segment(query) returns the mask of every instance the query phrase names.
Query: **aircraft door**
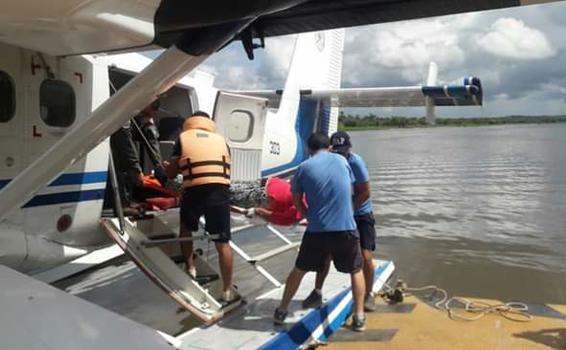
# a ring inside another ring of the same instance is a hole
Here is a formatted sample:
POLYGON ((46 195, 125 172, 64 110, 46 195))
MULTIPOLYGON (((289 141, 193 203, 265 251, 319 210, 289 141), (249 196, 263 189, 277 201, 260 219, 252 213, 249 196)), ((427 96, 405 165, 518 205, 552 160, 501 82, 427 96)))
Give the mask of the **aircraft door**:
POLYGON ((219 92, 216 100, 213 117, 216 123, 218 132, 224 136, 231 150, 232 160, 232 166, 231 171, 232 181, 254 181, 261 178, 261 168, 262 150, 264 138, 264 133, 267 110, 267 99, 241 95, 225 92, 219 92))
POLYGON ((25 71, 26 91, 26 116, 25 120, 26 152, 27 163, 30 164, 61 138, 73 125, 77 118, 77 100, 78 102, 77 90, 73 81, 75 77, 67 71, 65 61, 49 56, 30 51, 24 51, 26 67, 31 67, 25 71))

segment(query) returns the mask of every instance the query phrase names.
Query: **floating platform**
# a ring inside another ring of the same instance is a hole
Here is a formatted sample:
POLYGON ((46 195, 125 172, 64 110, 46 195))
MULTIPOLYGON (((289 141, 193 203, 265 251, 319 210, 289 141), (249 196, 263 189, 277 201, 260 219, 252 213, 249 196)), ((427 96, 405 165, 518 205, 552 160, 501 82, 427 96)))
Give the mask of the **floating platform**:
MULTIPOLYGON (((348 275, 331 270, 327 278, 323 292, 326 298, 322 307, 308 310, 300 310, 300 302, 310 291, 314 282, 314 274, 308 275, 290 308, 290 314, 285 326, 274 326, 272 317, 273 311, 279 303, 283 290, 282 286, 274 288, 269 292, 244 305, 213 325, 198 327, 174 337, 129 319, 8 268, 0 265, 0 282, 6 286, 0 305, 3 311, 0 315, 0 336, 2 348, 17 349, 69 349, 73 348, 90 349, 112 348, 129 349, 292 349, 326 341, 346 321, 352 306, 352 298, 348 275)), ((393 262, 377 261, 375 289, 381 287, 394 270, 393 262)))
MULTIPOLYGON (((140 342, 146 336, 148 344, 154 343, 165 348, 190 349, 243 349, 258 348, 267 349, 296 348, 326 341, 331 334, 340 328, 350 314, 352 301, 349 275, 330 270, 323 291, 323 307, 302 311, 301 302, 314 287, 314 273, 307 274, 293 302, 285 326, 274 326, 272 316, 282 297, 285 279, 293 266, 303 227, 276 228, 266 224, 250 223, 233 218, 234 235, 230 244, 234 251, 235 281, 238 285, 237 293, 243 297, 240 302, 229 305, 213 304, 218 300, 219 278, 199 282, 199 276, 218 275, 214 271, 218 264, 216 250, 205 235, 194 235, 195 251, 201 251, 197 261, 197 277, 194 281, 185 274, 179 249, 178 224, 178 211, 154 214, 146 219, 134 222, 126 220, 124 230, 120 232, 116 218, 102 221, 106 230, 127 254, 120 254, 116 246, 95 252, 78 262, 74 261, 41 275, 43 282, 8 269, 0 272, 0 281, 6 282, 6 293, 21 294, 14 299, 0 298, 0 303, 10 302, 10 313, 0 315, 0 323, 7 323, 14 319, 24 329, 42 329, 37 332, 0 332, 0 338, 9 339, 8 344, 37 344, 26 349, 64 348, 66 329, 73 330, 78 327, 76 314, 87 328, 73 331, 67 339, 77 346, 83 338, 93 348, 114 348, 117 341, 114 328, 123 334, 140 334, 140 342), (49 323, 42 317, 35 317, 33 308, 38 306, 47 311, 50 319, 58 319, 57 323, 49 323), (97 334, 95 338, 87 339, 91 331, 97 334), (104 339, 107 332, 110 338, 108 343, 104 339), (81 272, 81 265, 88 269, 81 272), (103 262, 93 267, 96 262, 103 262)), ((374 290, 379 290, 394 271, 393 262, 376 261, 374 290)))
MULTIPOLYGON (((355 333, 345 329, 340 330, 331 337, 329 345, 324 348, 329 350, 354 349, 433 349, 437 350, 474 349, 506 350, 511 349, 566 349, 566 305, 528 305, 528 313, 534 317, 530 322, 519 322, 510 320, 496 313, 488 314, 476 321, 455 320, 450 318, 446 310, 441 310, 415 297, 408 297, 403 304, 389 305, 378 298, 378 311, 368 314, 367 329, 362 333, 355 333)), ((496 300, 472 299, 494 305, 501 302, 496 300)), ((457 310, 458 314, 466 314, 465 310, 457 310)), ((475 314, 467 314, 468 318, 475 314)))
MULTIPOLYGON (((305 347, 327 341, 329 336, 339 329, 347 319, 351 311, 352 305, 352 296, 350 284, 350 276, 331 269, 323 289, 324 303, 321 308, 305 310, 301 308, 301 301, 307 297, 314 285, 314 273, 307 274, 303 280, 299 289, 289 308, 289 313, 286 322, 283 326, 274 326, 273 321, 273 314, 281 299, 283 288, 278 288, 258 297, 251 303, 243 307, 237 312, 214 325, 194 329, 178 337, 181 349, 291 349, 305 347)), ((376 261, 374 290, 379 290, 394 271, 394 263, 387 261, 376 261)))

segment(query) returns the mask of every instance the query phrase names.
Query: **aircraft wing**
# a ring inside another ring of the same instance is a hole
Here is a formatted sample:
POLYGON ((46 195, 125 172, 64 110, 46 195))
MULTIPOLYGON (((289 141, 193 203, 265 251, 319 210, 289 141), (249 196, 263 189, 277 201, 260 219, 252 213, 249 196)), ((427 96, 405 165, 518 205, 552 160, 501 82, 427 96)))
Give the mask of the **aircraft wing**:
MULTIPOLYGON (((556 1, 556 0, 484 0, 465 1, 461 0, 305 0, 290 0, 286 6, 280 0, 281 8, 265 14, 257 18, 250 26, 251 32, 254 37, 267 37, 364 25, 422 18, 527 5, 556 1)), ((208 14, 215 11, 217 16, 230 16, 228 11, 241 12, 241 9, 233 9, 245 3, 259 3, 260 0, 237 1, 237 5, 232 5, 232 0, 225 1, 231 5, 217 6, 220 1, 209 0, 205 2, 192 0, 194 1, 164 1, 160 7, 155 19, 158 30, 156 39, 156 43, 163 46, 167 46, 174 42, 183 29, 189 25, 203 20, 202 14, 208 14)))
MULTIPOLYGON (((392 87, 350 88, 323 90, 301 90, 301 98, 326 101, 330 107, 397 107, 426 106, 426 97, 430 97, 435 106, 480 106, 483 102, 483 93, 481 83, 478 78, 470 77, 464 79, 462 84, 458 85, 424 86, 392 87)), ((267 98, 271 107, 276 107, 279 103, 282 92, 278 90, 261 90, 257 91, 239 91, 235 93, 267 98)))
POLYGON ((353 0, 346 1, 341 0, 311 0, 285 10, 260 17, 253 25, 259 29, 267 36, 281 35, 338 28, 423 18, 469 12, 481 11, 549 2, 544 0, 476 0, 472 1, 454 0, 353 0))
POLYGON ((472 1, 456 0, 312 0, 193 0, 189 1, 175 0, 55 0, 51 1, 29 0, 3 0, 0 5, 0 41, 54 55, 67 55, 124 50, 139 50, 157 45, 167 47, 178 40, 181 35, 190 40, 207 28, 216 25, 256 18, 239 36, 263 37, 420 18, 548 2, 552 0, 476 0, 472 1))

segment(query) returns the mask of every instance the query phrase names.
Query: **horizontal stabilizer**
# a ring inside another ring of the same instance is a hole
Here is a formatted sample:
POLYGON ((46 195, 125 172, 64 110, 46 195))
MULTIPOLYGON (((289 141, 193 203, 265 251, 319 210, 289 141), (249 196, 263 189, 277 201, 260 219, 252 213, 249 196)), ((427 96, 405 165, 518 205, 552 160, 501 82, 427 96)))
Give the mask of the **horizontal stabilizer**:
MULTIPOLYGON (((421 86, 397 87, 354 88, 315 90, 301 90, 302 99, 309 99, 325 101, 332 107, 402 107, 425 106, 426 97, 432 97, 435 106, 481 106, 483 102, 483 93, 480 78, 470 77, 464 79, 462 85, 421 86)), ((274 107, 278 105, 282 92, 281 90, 257 90, 253 91, 238 91, 239 94, 263 97, 269 100, 270 106, 274 107)))

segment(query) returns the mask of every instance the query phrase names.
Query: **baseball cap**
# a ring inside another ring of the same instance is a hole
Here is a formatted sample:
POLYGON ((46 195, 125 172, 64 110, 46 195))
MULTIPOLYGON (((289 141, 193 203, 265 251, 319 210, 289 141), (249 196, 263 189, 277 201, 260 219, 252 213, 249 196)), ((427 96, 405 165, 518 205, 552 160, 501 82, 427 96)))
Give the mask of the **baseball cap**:
POLYGON ((339 152, 341 151, 345 151, 349 148, 351 147, 350 137, 348 133, 341 131, 339 131, 332 134, 331 139, 331 143, 332 149, 339 152))

